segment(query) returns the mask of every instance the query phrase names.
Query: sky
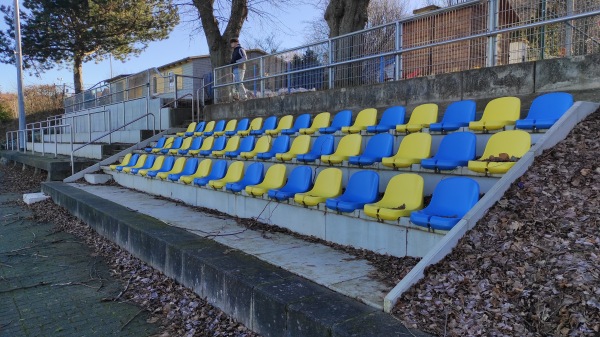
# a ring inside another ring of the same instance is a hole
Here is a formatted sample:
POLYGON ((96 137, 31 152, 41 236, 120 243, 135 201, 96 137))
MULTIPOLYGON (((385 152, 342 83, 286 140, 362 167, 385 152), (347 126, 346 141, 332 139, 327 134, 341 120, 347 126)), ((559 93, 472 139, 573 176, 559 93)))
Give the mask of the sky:
MULTIPOLYGON (((203 32, 199 31, 189 22, 181 22, 171 33, 168 39, 160 41, 151 42, 146 50, 139 55, 124 62, 112 60, 112 72, 110 59, 97 63, 93 61, 84 63, 83 67, 84 87, 88 88, 99 82, 121 74, 129 74, 165 64, 190 56, 203 55, 208 55, 208 47, 203 32)), ((274 18, 274 22, 261 22, 252 16, 244 24, 240 39, 243 44, 257 38, 263 38, 274 32, 276 41, 281 42, 279 50, 292 48, 304 44, 304 39, 307 23, 322 15, 322 12, 313 5, 299 2, 292 7, 285 10, 269 9, 274 18)), ((24 71, 24 85, 49 84, 66 85, 68 92, 72 92, 73 78, 71 66, 67 64, 39 74, 32 74, 29 70, 24 71)), ((16 69, 14 65, 0 64, 0 92, 17 92, 17 80, 16 69)), ((0 29, 7 29, 2 18, 0 22, 0 29)), ((0 0, 1 4, 12 3, 12 0, 0 0)))

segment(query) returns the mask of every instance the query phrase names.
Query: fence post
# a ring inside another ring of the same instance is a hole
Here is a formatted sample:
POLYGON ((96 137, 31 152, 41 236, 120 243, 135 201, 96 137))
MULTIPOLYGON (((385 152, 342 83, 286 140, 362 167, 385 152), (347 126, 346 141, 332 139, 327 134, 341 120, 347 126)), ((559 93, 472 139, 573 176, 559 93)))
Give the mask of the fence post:
POLYGON ((396 52, 397 52, 395 56, 395 80, 400 80, 402 77, 402 55, 401 51, 402 47, 402 31, 403 27, 402 23, 398 21, 396 24, 395 47, 396 52))
POLYGON ((260 89, 261 97, 264 98, 264 94, 265 86, 264 79, 263 77, 265 72, 264 69, 264 56, 261 56, 259 60, 259 64, 260 70, 259 68, 260 74, 260 89))
POLYGON ((178 106, 178 75, 176 74, 172 75, 174 76, 175 96, 174 105, 175 110, 178 106))
POLYGON ((332 39, 328 39, 328 85, 328 89, 333 89, 334 87, 334 83, 333 78, 334 74, 334 70, 332 66, 333 64, 332 39))
MULTIPOLYGON (((565 56, 569 57, 572 55, 573 47, 573 21, 567 21, 565 27, 566 25, 565 36, 565 56)), ((573 13, 574 8, 573 4, 573 0, 566 0, 566 15, 570 17, 573 13)))
POLYGON ((41 125, 42 125, 40 121, 40 133, 41 138, 42 152, 42 156, 46 155, 45 154, 45 146, 44 133, 44 129, 41 125))
POLYGON ((291 93, 291 74, 288 73, 292 70, 291 69, 291 61, 287 63, 287 72, 288 72, 287 78, 287 82, 288 94, 291 93))
POLYGON ((488 36, 487 57, 487 66, 490 67, 494 66, 496 63, 496 43, 497 37, 492 33, 496 30, 497 22, 496 18, 498 14, 497 0, 488 0, 488 32, 493 35, 488 36))

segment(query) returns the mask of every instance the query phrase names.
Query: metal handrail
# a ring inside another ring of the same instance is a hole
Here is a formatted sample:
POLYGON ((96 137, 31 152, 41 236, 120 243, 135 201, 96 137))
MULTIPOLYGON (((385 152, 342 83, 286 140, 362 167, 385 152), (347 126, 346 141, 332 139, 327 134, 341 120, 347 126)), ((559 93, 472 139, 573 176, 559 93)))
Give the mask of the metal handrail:
MULTIPOLYGON (((154 114, 150 113, 147 113, 135 119, 130 121, 127 123, 118 127, 118 128, 113 129, 105 134, 74 149, 72 149, 70 157, 71 166, 72 170, 72 174, 76 173, 75 172, 74 165, 74 153, 79 150, 105 137, 110 135, 115 132, 144 118, 150 117, 151 116, 153 120, 153 124, 155 124, 155 118, 154 114)), ((155 134, 155 130, 153 130, 153 135, 155 134)))
MULTIPOLYGON (((56 136, 56 129, 68 127, 72 129, 72 124, 64 123, 66 124, 60 124, 50 125, 43 127, 40 124, 40 127, 33 127, 20 130, 7 131, 6 135, 7 137, 7 150, 8 148, 8 139, 10 133, 11 150, 15 151, 15 143, 14 139, 13 134, 17 134, 17 142, 18 146, 17 151, 23 145, 23 152, 26 153, 27 151, 27 137, 30 130, 31 132, 32 147, 31 152, 35 154, 35 131, 38 130, 41 132, 42 155, 45 155, 45 151, 44 130, 49 129, 53 129, 56 136), (20 140, 19 134, 24 133, 24 144, 19 144, 20 140)), ((56 159, 58 152, 58 142, 55 136, 54 142, 55 146, 54 156, 56 159)), ((70 141, 71 149, 73 146, 73 134, 71 131, 71 137, 70 141)))

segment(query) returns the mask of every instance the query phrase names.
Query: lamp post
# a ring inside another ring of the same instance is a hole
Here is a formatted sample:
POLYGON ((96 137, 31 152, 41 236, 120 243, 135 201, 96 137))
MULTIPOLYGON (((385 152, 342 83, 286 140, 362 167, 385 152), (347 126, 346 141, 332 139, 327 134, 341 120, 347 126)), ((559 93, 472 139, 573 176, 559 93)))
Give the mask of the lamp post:
POLYGON ((15 62, 17 69, 17 78, 18 100, 19 122, 19 138, 19 150, 23 150, 26 149, 26 136, 25 131, 26 125, 24 103, 23 85, 22 62, 21 34, 20 25, 20 17, 19 4, 18 0, 14 0, 15 14, 15 40, 16 44, 15 51, 15 62))

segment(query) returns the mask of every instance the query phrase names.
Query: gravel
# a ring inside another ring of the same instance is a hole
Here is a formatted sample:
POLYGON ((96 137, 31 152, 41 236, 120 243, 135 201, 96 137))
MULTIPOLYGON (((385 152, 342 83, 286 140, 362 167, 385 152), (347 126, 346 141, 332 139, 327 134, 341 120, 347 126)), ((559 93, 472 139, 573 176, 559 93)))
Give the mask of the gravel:
POLYGON ((600 109, 577 126, 566 139, 540 156, 524 176, 512 185, 505 195, 474 228, 463 237, 450 255, 427 270, 424 278, 402 297, 392 313, 409 327, 416 328, 438 335, 459 336, 600 336, 600 201, 600 169, 599 165, 600 149, 600 109))

